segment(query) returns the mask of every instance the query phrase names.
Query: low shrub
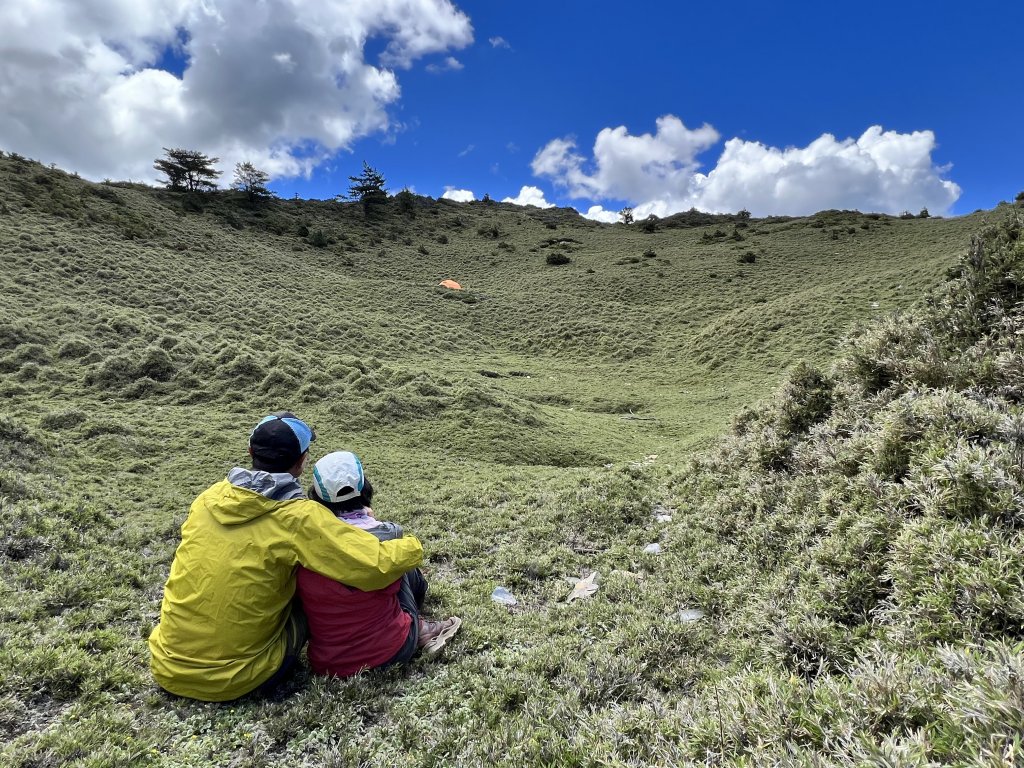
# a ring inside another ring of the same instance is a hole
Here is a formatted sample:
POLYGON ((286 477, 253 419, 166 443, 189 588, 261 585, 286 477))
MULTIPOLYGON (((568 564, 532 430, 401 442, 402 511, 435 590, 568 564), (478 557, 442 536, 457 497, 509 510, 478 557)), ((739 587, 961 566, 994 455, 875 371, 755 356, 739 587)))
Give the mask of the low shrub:
POLYGON ((831 413, 833 402, 834 382, 819 370, 805 362, 801 362, 790 374, 779 395, 777 423, 780 431, 787 436, 804 434, 814 425, 825 419, 831 413))
POLYGON ((204 201, 199 195, 191 193, 186 193, 181 200, 181 207, 184 212, 203 213, 205 209, 204 201))

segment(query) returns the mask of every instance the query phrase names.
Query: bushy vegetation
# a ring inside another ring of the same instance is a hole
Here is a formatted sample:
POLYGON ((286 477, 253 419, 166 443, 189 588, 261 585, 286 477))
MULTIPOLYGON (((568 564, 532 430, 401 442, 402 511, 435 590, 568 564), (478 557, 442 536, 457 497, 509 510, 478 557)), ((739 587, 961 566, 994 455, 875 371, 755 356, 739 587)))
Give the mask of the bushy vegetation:
MULTIPOLYGON (((1024 690, 1020 683, 1024 646, 1024 501, 1022 352, 1017 339, 1023 326, 1024 249, 1019 218, 977 240, 953 278, 918 311, 887 317, 852 336, 831 374, 806 365, 798 367, 771 403, 738 416, 730 440, 686 466, 668 482, 680 517, 689 522, 672 531, 677 547, 704 553, 702 559, 679 558, 684 581, 697 585, 698 600, 733 628, 708 649, 714 657, 736 659, 714 675, 721 687, 724 724, 719 736, 723 753, 759 764, 824 751, 843 764, 971 764, 1012 765, 1019 756, 1024 690)), ((716 722, 704 714, 709 751, 714 748, 716 722)))
POLYGON ((1022 701, 1022 461, 1024 442, 1020 224, 1014 220, 968 247, 970 234, 1006 211, 957 219, 898 219, 835 211, 803 219, 749 220, 742 246, 728 239, 736 218, 642 232, 636 227, 594 225, 566 211, 413 199, 415 216, 385 205, 367 219, 358 203, 270 200, 255 208, 229 192, 204 195, 202 210, 183 213, 178 194, 131 185, 93 185, 21 158, 0 157, 7 212, 0 217, 1 289, 9 306, 0 326, 0 759, 4 765, 359 765, 1012 764, 1019 760, 1022 701), (209 705, 167 698, 150 681, 146 643, 188 503, 245 456, 245 434, 260 415, 292 407, 318 427, 317 452, 349 447, 361 454, 377 487, 379 511, 424 538, 433 615, 461 614, 465 625, 442 658, 345 681, 297 677, 276 699, 209 705), (567 603, 568 582, 597 570, 600 589, 591 599, 567 603), (519 597, 513 609, 490 602, 496 585, 519 597), (574 268, 551 269, 547 254, 571 254, 574 268), (436 287, 449 276, 472 288, 459 292, 436 287), (850 227, 859 233, 832 242, 824 232, 850 227), (741 255, 757 252, 756 267, 738 270, 741 255), (945 274, 946 286, 914 305, 945 274))

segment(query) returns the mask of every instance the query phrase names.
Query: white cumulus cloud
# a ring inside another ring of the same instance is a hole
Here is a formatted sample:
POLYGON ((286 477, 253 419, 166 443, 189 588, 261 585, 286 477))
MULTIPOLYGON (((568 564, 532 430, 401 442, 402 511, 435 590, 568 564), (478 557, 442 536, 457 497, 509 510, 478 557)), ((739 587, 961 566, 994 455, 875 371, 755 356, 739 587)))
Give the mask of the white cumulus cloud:
POLYGON ((429 64, 426 68, 429 72, 436 74, 449 71, 457 71, 463 69, 464 65, 460 61, 454 57, 448 55, 442 62, 429 64))
POLYGON ((588 208, 586 212, 581 214, 586 218, 606 223, 614 223, 620 221, 620 216, 616 212, 604 209, 601 205, 595 205, 588 208))
POLYGON ((534 206, 540 208, 547 208, 554 207, 554 204, 549 202, 545 199, 543 191, 539 187, 526 185, 522 187, 519 193, 515 198, 509 197, 504 198, 501 202, 507 203, 511 203, 522 206, 534 206))
POLYGON ((467 46, 473 39, 469 19, 446 0, 348 0, 344 3, 310 3, 294 0, 254 3, 247 0, 52 0, 40 3, 7 3, 0 35, 0 147, 51 162, 93 178, 108 177, 154 180, 152 163, 164 147, 182 146, 221 156, 226 178, 234 161, 249 159, 274 175, 306 174, 319 162, 360 137, 390 128, 387 108, 401 96, 396 70, 407 67, 421 57, 467 46), (155 68, 163 53, 174 47, 185 68, 180 76, 155 68), (370 37, 388 41, 379 62, 366 62, 363 46, 370 37))
POLYGON ((446 186, 441 198, 451 200, 458 202, 470 202, 476 199, 475 194, 470 190, 462 189, 458 189, 451 186, 446 186))
POLYGON ((602 129, 595 140, 592 163, 578 153, 573 139, 554 139, 538 152, 532 163, 533 172, 538 175, 552 177, 567 188, 570 196, 597 199, 615 197, 633 199, 670 193, 686 183, 699 167, 697 155, 715 144, 719 138, 718 132, 707 124, 697 129, 688 129, 678 117, 669 115, 658 118, 656 134, 631 135, 624 126, 602 129))
MULTIPOLYGON (((718 132, 708 124, 692 131, 671 114, 658 119, 656 133, 633 136, 623 127, 603 129, 596 138, 591 158, 580 155, 572 138, 553 139, 537 153, 531 166, 535 175, 551 178, 575 197, 594 201, 623 200, 630 202, 638 219, 651 214, 662 216, 691 208, 721 212, 745 208, 755 215, 802 215, 833 207, 895 213, 927 207, 933 213, 947 213, 960 194, 960 187, 941 176, 949 169, 936 166, 931 158, 937 142, 932 131, 901 133, 871 126, 859 138, 839 140, 826 133, 805 147, 777 148, 737 138, 727 140, 715 167, 702 173, 697 156, 718 142, 718 132)), ((617 214, 594 204, 584 216, 601 220, 617 220, 617 214)))
POLYGON ((746 208, 756 214, 800 215, 830 208, 842 208, 895 213, 927 207, 934 213, 947 213, 960 194, 960 186, 939 176, 945 169, 935 167, 931 155, 937 145, 932 131, 900 133, 872 125, 857 139, 838 140, 830 134, 823 135, 805 147, 780 149, 738 139, 729 139, 715 168, 706 175, 696 175, 693 196, 699 208, 718 211, 746 208))

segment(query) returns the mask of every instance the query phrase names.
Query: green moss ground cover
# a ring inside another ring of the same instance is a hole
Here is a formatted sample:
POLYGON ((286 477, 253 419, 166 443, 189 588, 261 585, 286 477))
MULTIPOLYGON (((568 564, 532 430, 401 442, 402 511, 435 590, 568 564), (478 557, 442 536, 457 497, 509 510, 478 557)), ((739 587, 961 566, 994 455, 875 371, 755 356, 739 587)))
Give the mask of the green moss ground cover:
POLYGON ((589 223, 571 212, 416 199, 413 211, 366 221, 357 206, 283 200, 253 211, 227 194, 192 200, 132 184, 90 184, 18 158, 0 158, 0 504, 0 761, 14 765, 206 765, 935 764, 1012 765, 1020 750, 1022 585, 1021 268, 1019 224, 1005 224, 971 251, 970 235, 1019 214, 1008 208, 958 219, 906 220, 837 211, 788 220, 665 220, 654 230, 589 223), (362 454, 380 490, 381 508, 425 540, 434 614, 461 614, 465 627, 442 659, 346 681, 299 678, 276 700, 210 705, 170 699, 151 684, 145 643, 190 499, 243 458, 246 431, 265 411, 290 406, 318 427, 318 452, 348 447, 362 454), (599 571, 601 588, 591 600, 566 603, 568 577, 599 571), (520 598, 513 610, 490 602, 499 584, 520 598), (436 287, 446 277, 464 284, 462 294, 436 287))

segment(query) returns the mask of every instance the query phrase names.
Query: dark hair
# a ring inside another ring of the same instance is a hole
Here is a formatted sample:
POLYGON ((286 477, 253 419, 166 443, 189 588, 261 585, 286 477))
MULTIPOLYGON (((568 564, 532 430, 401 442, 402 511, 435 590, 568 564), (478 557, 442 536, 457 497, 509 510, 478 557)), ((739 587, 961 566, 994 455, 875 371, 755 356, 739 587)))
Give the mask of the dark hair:
POLYGON ((363 488, 361 494, 348 500, 337 502, 331 502, 323 500, 317 492, 315 484, 309 488, 309 497, 325 506, 336 514, 341 514, 358 510, 362 508, 371 506, 374 490, 370 480, 364 476, 363 488))
POLYGON ((262 471, 274 473, 281 473, 288 472, 300 459, 273 460, 255 455, 252 455, 252 468, 256 471, 262 471))

